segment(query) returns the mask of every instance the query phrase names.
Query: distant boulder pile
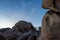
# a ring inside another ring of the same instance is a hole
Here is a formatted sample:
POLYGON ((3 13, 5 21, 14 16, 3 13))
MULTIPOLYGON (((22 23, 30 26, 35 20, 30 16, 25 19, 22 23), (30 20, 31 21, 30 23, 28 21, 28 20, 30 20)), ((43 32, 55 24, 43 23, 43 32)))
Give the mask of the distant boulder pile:
POLYGON ((39 37, 40 31, 39 32, 40 29, 39 27, 39 30, 35 30, 37 29, 29 22, 24 21, 20 21, 16 23, 15 26, 14 26, 11 28, 6 28, 0 29, 0 40, 37 40, 38 35, 39 37))

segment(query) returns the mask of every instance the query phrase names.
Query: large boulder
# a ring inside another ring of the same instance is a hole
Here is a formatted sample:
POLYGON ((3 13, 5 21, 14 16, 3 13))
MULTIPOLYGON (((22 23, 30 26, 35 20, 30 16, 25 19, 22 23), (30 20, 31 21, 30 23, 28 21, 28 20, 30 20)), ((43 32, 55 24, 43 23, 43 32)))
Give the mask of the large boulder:
POLYGON ((29 22, 24 21, 20 21, 16 23, 15 26, 12 27, 12 29, 10 29, 4 32, 6 35, 6 33, 9 34, 20 32, 24 33, 22 32, 28 32, 30 30, 36 31, 36 30, 33 25, 29 22))
POLYGON ((16 23, 15 26, 12 27, 12 29, 10 29, 4 32, 5 35, 6 33, 5 37, 8 39, 6 40, 28 40, 28 38, 32 33, 36 32, 36 30, 33 25, 29 22, 24 21, 20 21, 16 23))
POLYGON ((33 25, 29 22, 23 21, 19 21, 19 23, 18 21, 12 29, 17 30, 20 32, 29 32, 27 31, 32 30, 36 31, 36 30, 33 25))
POLYGON ((60 13, 56 12, 55 12, 51 10, 52 11, 48 11, 43 18, 42 22, 41 33, 41 37, 39 37, 43 40, 60 40, 60 13))
POLYGON ((53 10, 57 12, 60 12, 60 0, 43 0, 43 5, 42 6, 43 8, 53 10))

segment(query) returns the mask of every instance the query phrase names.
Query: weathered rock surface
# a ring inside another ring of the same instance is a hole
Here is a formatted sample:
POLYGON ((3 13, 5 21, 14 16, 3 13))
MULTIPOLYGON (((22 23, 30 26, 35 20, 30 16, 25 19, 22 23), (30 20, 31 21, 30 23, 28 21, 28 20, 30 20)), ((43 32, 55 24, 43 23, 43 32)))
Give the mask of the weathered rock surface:
POLYGON ((19 22, 15 24, 15 26, 11 29, 16 29, 20 32, 29 32, 27 31, 32 30, 36 31, 36 30, 33 25, 29 22, 23 21, 19 21, 19 22))
POLYGON ((42 6, 43 8, 52 10, 56 12, 60 12, 60 0, 43 0, 43 5, 42 6))
POLYGON ((51 11, 47 11, 47 12, 43 18, 42 23, 41 33, 38 39, 39 40, 60 40, 60 0, 43 0, 43 6, 42 4, 43 8, 48 9, 51 11))
POLYGON ((40 36, 41 40, 60 40, 60 13, 56 12, 55 12, 51 10, 52 11, 48 11, 43 18, 42 22, 41 35, 40 36))
POLYGON ((15 24, 16 25, 11 28, 7 28, 1 29, 1 30, 0 33, 1 31, 0 38, 2 40, 36 40, 38 35, 39 35, 39 31, 35 29, 33 25, 29 22, 23 21, 19 21, 19 22, 15 24), (2 35, 2 33, 3 33, 3 34, 2 35))

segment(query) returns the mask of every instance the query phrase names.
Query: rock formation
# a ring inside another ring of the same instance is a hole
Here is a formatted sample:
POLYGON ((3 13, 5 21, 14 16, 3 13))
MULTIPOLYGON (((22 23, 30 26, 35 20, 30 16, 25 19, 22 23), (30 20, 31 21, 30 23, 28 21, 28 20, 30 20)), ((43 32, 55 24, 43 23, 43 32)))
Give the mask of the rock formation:
POLYGON ((32 30, 36 31, 36 30, 33 25, 29 22, 23 21, 19 21, 19 23, 18 21, 12 29, 16 29, 20 32, 29 32, 27 31, 32 30))
POLYGON ((43 18, 41 31, 41 36, 42 38, 40 39, 47 40, 60 40, 60 36, 59 38, 60 34, 60 30, 59 32, 60 28, 60 20, 59 22, 60 18, 60 14, 59 16, 58 12, 50 11, 48 11, 43 18))
POLYGON ((35 29, 33 25, 29 22, 23 21, 19 21, 19 22, 15 24, 16 25, 11 28, 8 28, 0 29, 0 33, 1 31, 0 35, 0 39, 3 40, 37 40, 38 34, 39 36, 39 31, 35 29))
POLYGON ((43 0, 43 8, 48 9, 50 10, 48 11, 47 11, 42 20, 42 21, 41 34, 39 36, 37 40, 60 40, 60 0, 43 0))
POLYGON ((43 4, 42 2, 43 6, 42 7, 46 9, 48 9, 52 10, 56 12, 60 12, 60 0, 43 0, 43 4))

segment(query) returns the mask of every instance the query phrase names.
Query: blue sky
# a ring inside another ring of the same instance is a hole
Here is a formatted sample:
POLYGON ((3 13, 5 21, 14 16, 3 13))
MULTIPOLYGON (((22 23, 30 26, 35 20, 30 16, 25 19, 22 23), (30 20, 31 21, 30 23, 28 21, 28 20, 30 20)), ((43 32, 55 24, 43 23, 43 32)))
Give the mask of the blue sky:
POLYGON ((37 27, 41 26, 42 22, 42 18, 44 15, 46 11, 46 10, 41 7, 42 5, 42 0, 0 0, 0 28, 10 27, 14 26, 15 23, 21 20, 26 20, 24 21, 30 22, 36 27, 37 27))

